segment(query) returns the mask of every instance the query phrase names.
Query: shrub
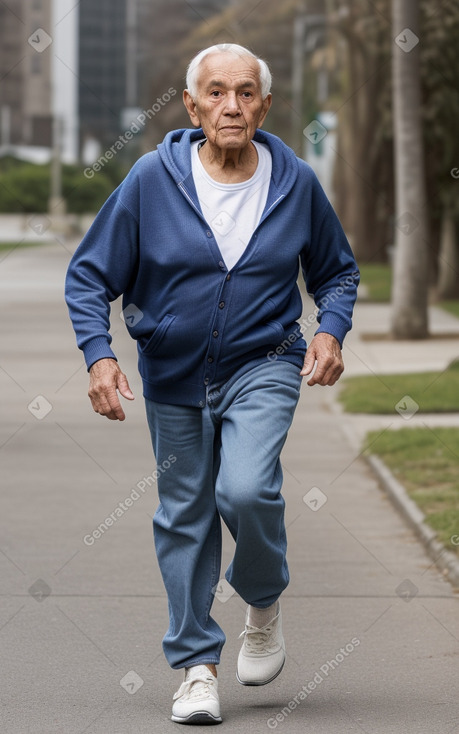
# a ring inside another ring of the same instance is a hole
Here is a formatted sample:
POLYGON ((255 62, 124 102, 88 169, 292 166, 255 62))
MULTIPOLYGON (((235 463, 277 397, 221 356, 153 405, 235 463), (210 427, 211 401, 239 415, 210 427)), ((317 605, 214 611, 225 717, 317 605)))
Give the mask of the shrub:
MULTIPOLYGON (((7 165, 2 165, 0 172, 0 213, 47 213, 50 193, 50 165, 38 165, 16 161, 14 166, 9 160, 7 165)), ((122 172, 114 168, 108 172, 102 171, 98 173, 90 180, 84 176, 83 169, 78 166, 64 165, 62 171, 62 189, 68 212, 79 214, 97 212, 122 178, 122 172)))

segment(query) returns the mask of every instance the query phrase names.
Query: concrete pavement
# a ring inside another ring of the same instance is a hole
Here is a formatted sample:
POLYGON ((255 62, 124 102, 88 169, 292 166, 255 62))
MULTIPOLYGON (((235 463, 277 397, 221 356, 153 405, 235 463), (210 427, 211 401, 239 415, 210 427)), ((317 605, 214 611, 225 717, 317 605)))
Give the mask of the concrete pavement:
MULTIPOLYGON (((0 559, 2 598, 0 615, 2 732, 9 734, 134 734, 179 731, 169 719, 172 695, 183 676, 167 667, 160 644, 167 625, 167 604, 153 548, 151 522, 156 504, 155 484, 144 493, 138 489, 155 468, 143 408, 134 347, 119 316, 120 304, 114 304, 112 322, 115 349, 138 399, 127 407, 127 420, 122 424, 109 422, 92 413, 87 396, 87 374, 76 346, 63 300, 63 279, 72 248, 65 241, 41 248, 17 250, 0 261, 1 340, 0 381, 2 419, 0 429, 0 472, 2 488, 0 559), (94 530, 117 508, 125 507, 111 527, 94 539, 94 530)), ((282 598, 288 659, 281 677, 264 688, 245 688, 236 683, 235 668, 245 610, 242 600, 223 588, 212 611, 228 636, 219 672, 223 722, 220 731, 322 734, 452 734, 459 731, 458 677, 459 633, 458 599, 384 495, 345 429, 345 419, 329 407, 336 389, 303 386, 301 400, 283 456, 291 583, 282 598)), ((361 341, 359 333, 372 331, 387 318, 387 308, 358 304, 355 330, 348 338, 344 354, 349 375, 375 370, 442 368, 458 353, 459 340, 435 341, 435 345, 361 341)), ((435 310, 432 316, 448 332, 457 328, 457 321, 435 310)), ((231 559, 232 541, 225 531, 223 571, 231 559)))

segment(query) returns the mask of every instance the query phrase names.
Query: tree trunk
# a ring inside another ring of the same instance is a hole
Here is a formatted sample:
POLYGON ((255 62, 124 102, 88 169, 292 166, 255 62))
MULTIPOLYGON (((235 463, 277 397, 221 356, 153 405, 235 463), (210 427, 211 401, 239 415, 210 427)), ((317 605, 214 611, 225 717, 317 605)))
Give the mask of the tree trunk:
MULTIPOLYGON (((372 258, 367 255, 368 243, 365 238, 365 229, 362 210, 366 208, 364 204, 366 200, 366 190, 367 184, 364 178, 366 169, 366 162, 362 144, 366 120, 366 99, 364 94, 358 94, 354 92, 350 97, 348 109, 349 116, 347 122, 350 134, 350 167, 349 184, 352 194, 348 199, 349 221, 353 252, 358 262, 367 261, 372 258)), ((365 74, 368 60, 364 54, 364 50, 361 44, 356 44, 354 34, 347 32, 346 37, 348 44, 349 74, 350 84, 354 89, 360 89, 366 80, 365 74)), ((351 2, 349 8, 350 12, 349 23, 352 29, 356 26, 359 9, 356 2, 351 2)))
POLYGON ((397 339, 419 339, 428 337, 428 284, 427 279, 428 245, 424 167, 424 156, 421 125, 420 104, 420 92, 419 43, 415 42, 419 35, 419 0, 393 0, 393 37, 399 39, 400 47, 395 41, 393 47, 393 103, 395 158, 395 186, 396 190, 395 241, 391 327, 393 337, 397 339))
POLYGON ((455 221, 451 213, 445 210, 443 214, 440 245, 438 294, 440 299, 455 299, 459 297, 459 250, 458 243, 456 239, 456 230, 455 221))
POLYGON ((358 262, 366 263, 371 262, 383 262, 387 259, 386 244, 386 233, 378 220, 377 206, 381 193, 377 189, 381 181, 381 170, 382 164, 378 157, 382 142, 375 140, 375 133, 378 123, 378 109, 374 102, 377 96, 380 79, 374 68, 374 61, 371 56, 366 59, 362 58, 362 67, 359 83, 365 84, 365 94, 361 95, 361 105, 358 114, 361 122, 357 133, 354 137, 355 157, 355 165, 352 192, 352 198, 355 204, 353 230, 354 234, 353 245, 354 253, 358 262), (373 70, 373 76, 365 82, 367 74, 373 70))
POLYGON ((336 205, 349 236, 354 254, 359 263, 382 262, 387 259, 387 232, 379 218, 378 211, 385 197, 381 185, 381 155, 383 144, 377 132, 380 121, 380 94, 387 82, 386 77, 387 69, 381 66, 383 55, 381 50, 377 51, 368 39, 360 25, 363 19, 372 27, 378 22, 375 8, 367 8, 360 0, 348 0, 347 6, 349 13, 347 19, 337 23, 337 29, 347 43, 348 88, 346 92, 347 99, 339 119, 339 137, 344 158, 336 175, 340 177, 341 191, 336 205))

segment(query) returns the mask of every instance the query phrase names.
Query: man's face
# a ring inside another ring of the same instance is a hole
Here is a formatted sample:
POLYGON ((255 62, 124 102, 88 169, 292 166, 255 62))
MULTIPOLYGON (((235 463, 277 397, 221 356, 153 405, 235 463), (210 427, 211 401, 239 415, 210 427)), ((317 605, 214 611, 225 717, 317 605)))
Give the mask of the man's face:
POLYGON ((238 149, 246 147, 252 139, 257 128, 261 126, 271 105, 271 95, 262 100, 259 68, 258 61, 248 56, 240 56, 230 53, 216 53, 205 57, 200 66, 197 87, 197 98, 193 100, 186 89, 184 93, 184 101, 193 124, 198 127, 202 127, 205 135, 209 142, 221 149, 238 149))

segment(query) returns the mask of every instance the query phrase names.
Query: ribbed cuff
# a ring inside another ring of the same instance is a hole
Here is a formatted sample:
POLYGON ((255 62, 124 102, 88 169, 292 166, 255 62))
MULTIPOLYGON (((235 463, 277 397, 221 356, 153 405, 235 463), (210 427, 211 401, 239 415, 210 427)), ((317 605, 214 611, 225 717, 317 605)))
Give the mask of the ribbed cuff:
POLYGON ((88 371, 93 364, 100 359, 108 358, 117 359, 111 348, 107 338, 102 336, 100 337, 96 337, 87 342, 82 348, 88 371))
POLYGON ((341 348, 345 337, 349 329, 347 323, 337 313, 327 311, 323 314, 319 328, 315 333, 329 333, 337 339, 341 348))

